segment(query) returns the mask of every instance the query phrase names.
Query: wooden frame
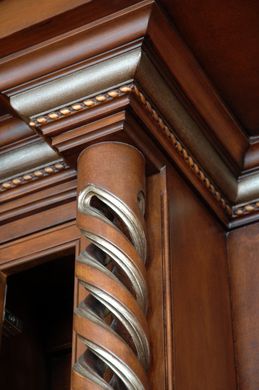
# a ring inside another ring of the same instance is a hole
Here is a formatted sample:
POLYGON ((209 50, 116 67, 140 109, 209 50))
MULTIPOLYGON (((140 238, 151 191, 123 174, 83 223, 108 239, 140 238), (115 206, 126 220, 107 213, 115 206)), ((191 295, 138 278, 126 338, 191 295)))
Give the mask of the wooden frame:
MULTIPOLYGON (((168 222, 166 198, 165 171, 150 176, 147 181, 148 200, 148 235, 151 239, 149 243, 148 270, 148 282, 151 293, 148 320, 151 325, 150 332, 153 356, 149 373, 151 387, 155 388, 163 383, 164 389, 173 389, 172 363, 173 359, 172 354, 171 315, 170 271, 168 245, 168 222), (157 190, 159 186, 163 192, 163 198, 157 190), (165 324, 165 328, 160 326, 161 322, 165 324), (154 211, 152 204, 157 204, 154 211)), ((74 220, 70 222, 61 224, 38 232, 27 235, 25 237, 12 240, 1 246, 0 251, 0 270, 2 274, 7 276, 38 264, 54 254, 62 253, 73 250, 77 257, 85 244, 85 239, 81 236, 74 220)), ((76 343, 76 335, 73 334, 73 347, 72 362, 76 361, 77 357, 82 353, 82 347, 76 343)), ((80 295, 78 283, 76 278, 74 301, 76 306, 80 295)), ((59 214, 58 206, 53 215, 59 214)), ((56 223, 54 217, 52 224, 56 223)), ((29 222, 31 217, 27 217, 29 222)))

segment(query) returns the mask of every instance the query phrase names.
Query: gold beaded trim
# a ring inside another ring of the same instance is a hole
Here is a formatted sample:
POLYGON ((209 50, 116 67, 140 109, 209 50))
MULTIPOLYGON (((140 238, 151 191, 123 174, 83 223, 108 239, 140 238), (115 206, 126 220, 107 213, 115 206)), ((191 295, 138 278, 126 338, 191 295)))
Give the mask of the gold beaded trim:
POLYGON ((43 115, 33 118, 28 124, 32 127, 39 126, 43 126, 49 123, 59 120, 63 118, 74 114, 80 111, 84 111, 91 108, 124 95, 132 91, 132 86, 126 85, 121 87, 96 96, 90 99, 82 100, 84 101, 79 101, 68 106, 60 108, 60 109, 52 111, 43 115))
POLYGON ((21 176, 16 177, 0 184, 0 192, 3 192, 17 187, 44 177, 51 175, 69 168, 69 166, 64 162, 57 162, 57 163, 32 171, 21 176))
POLYGON ((235 208, 234 206, 233 210, 233 217, 241 217, 249 214, 254 213, 259 211, 259 201, 255 201, 257 202, 254 202, 241 206, 235 208))

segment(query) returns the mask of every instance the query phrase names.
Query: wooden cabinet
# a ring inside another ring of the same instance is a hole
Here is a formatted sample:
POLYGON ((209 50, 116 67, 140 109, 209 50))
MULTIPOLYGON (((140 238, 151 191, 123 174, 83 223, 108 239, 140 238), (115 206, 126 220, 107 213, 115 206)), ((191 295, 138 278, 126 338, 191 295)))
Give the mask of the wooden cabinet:
MULTIPOLYGON (((224 78, 219 68, 215 70, 222 83, 222 97, 207 76, 213 73, 213 63, 209 63, 208 72, 200 66, 207 63, 210 37, 200 41, 201 28, 187 27, 180 6, 173 1, 110 0, 42 2, 37 8, 23 1, 0 5, 6 31, 0 32, 0 217, 0 388, 4 390, 99 390, 257 390, 259 385, 257 363, 259 355, 258 326, 258 269, 257 248, 259 209, 259 181, 257 137, 244 129, 224 100, 224 78), (27 19, 18 20, 17 15, 26 13, 27 19)), ((209 21, 213 23, 211 5, 199 4, 209 21)), ((199 13, 187 17, 199 20, 199 13)), ((228 67, 232 59, 226 58, 228 67)))

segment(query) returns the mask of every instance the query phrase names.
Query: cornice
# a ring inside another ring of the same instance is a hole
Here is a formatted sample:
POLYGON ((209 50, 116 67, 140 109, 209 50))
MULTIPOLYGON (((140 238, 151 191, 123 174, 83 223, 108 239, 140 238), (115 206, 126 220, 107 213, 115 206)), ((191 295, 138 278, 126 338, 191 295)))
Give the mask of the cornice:
POLYGON ((174 92, 160 75, 141 48, 136 48, 125 53, 117 55, 110 59, 76 72, 72 75, 68 75, 22 92, 12 96, 10 102, 19 115, 26 118, 34 126, 35 120, 48 123, 56 116, 60 117, 76 111, 80 111, 82 105, 88 104, 92 97, 96 100, 105 98, 100 88, 105 88, 109 85, 114 87, 123 82, 127 83, 134 80, 138 82, 162 113, 176 130, 179 136, 188 147, 193 150, 196 157, 206 168, 212 178, 216 177, 230 201, 234 201, 236 194, 236 182, 229 168, 217 153, 215 149, 203 135, 202 131, 185 108, 177 98, 174 92), (76 93, 76 97, 80 100, 71 100, 71 96, 75 97, 74 89, 76 93), (60 105, 65 100, 69 101, 68 105, 60 105), (98 91, 98 95, 92 96, 93 90, 98 91), (100 73, 103 77, 100 85, 100 73), (71 88, 71 77, 73 81, 71 88), (59 93, 60 89, 63 93, 59 93))
MULTIPOLYGON (((175 151, 183 160, 193 175, 195 175, 204 187, 216 201, 221 209, 225 212, 227 216, 235 219, 239 217, 246 217, 259 211, 259 202, 245 203, 242 205, 231 205, 227 198, 222 193, 217 185, 206 173, 206 172, 184 145, 171 128, 168 127, 156 109, 152 107, 150 102, 140 90, 133 84, 127 84, 116 89, 109 90, 102 94, 99 94, 83 101, 79 101, 70 105, 63 107, 63 112, 50 110, 51 112, 34 118, 30 125, 37 128, 43 133, 48 125, 62 120, 71 116, 77 116, 79 112, 87 111, 112 101, 113 100, 117 100, 121 97, 127 95, 134 95, 152 118, 160 130, 169 142, 175 151), (50 115, 54 113, 56 115, 50 115)), ((51 133, 50 129, 47 133, 51 133)))
POLYGON ((7 96, 12 89, 27 83, 33 80, 39 79, 47 74, 51 77, 55 77, 55 72, 58 74, 60 70, 78 64, 79 67, 86 59, 95 58, 98 62, 98 57, 130 42, 134 42, 143 38, 147 29, 152 9, 154 5, 154 1, 150 0, 142 0, 121 10, 119 4, 111 7, 111 14, 77 28, 71 30, 65 33, 2 58, 0 61, 0 71, 1 75, 0 86, 0 90, 5 92, 7 96), (119 9, 116 13, 116 8, 119 9))
MULTIPOLYGON (((138 101, 144 108, 154 121, 159 130, 170 144, 172 148, 172 157, 176 153, 184 162, 190 171, 200 182, 208 193, 215 199, 219 206, 228 217, 236 218, 241 217, 246 217, 259 211, 259 202, 254 202, 241 205, 235 205, 231 207, 230 203, 222 193, 217 185, 206 173, 206 172, 177 136, 173 130, 169 128, 157 110, 153 107, 151 103, 136 85, 132 84, 126 84, 118 88, 110 90, 92 97, 86 100, 76 102, 67 106, 63 107, 62 112, 52 110, 44 115, 35 116, 29 125, 44 133, 45 128, 50 124, 60 121, 65 118, 78 116, 78 113, 90 110, 127 95, 132 95, 136 97, 138 101), (55 113, 57 115, 50 115, 55 113)), ((45 178, 56 173, 66 169, 69 167, 62 159, 52 164, 48 164, 31 171, 24 175, 15 177, 11 180, 9 179, 1 184, 0 192, 6 191, 33 181, 45 178)))
MULTIPOLYGON (((134 98, 155 124, 158 132, 153 134, 173 160, 177 163, 194 185, 200 183, 197 188, 201 195, 210 198, 225 215, 228 221, 232 219, 244 221, 247 215, 258 211, 259 187, 259 173, 254 168, 252 173, 243 175, 243 160, 249 146, 249 142, 210 84, 192 55, 158 8, 152 1, 144 1, 75 30, 0 60, 0 71, 3 76, 0 82, 0 88, 14 111, 64 157, 90 142, 89 133, 96 132, 95 139, 104 136, 104 132, 98 133, 109 114, 109 119, 106 131, 107 136, 115 135, 122 128, 126 117, 121 112, 133 109, 134 98)), ((138 119, 144 123, 145 119, 140 115, 138 119)))
POLYGON ((43 114, 48 113, 48 122, 56 115, 61 116, 68 114, 67 110, 73 111, 77 111, 77 107, 81 100, 91 97, 94 93, 96 101, 102 99, 96 95, 112 86, 120 85, 133 80, 141 55, 141 48, 135 48, 124 53, 116 55, 112 58, 104 60, 102 62, 92 65, 68 75, 64 76, 41 85, 16 94, 10 97, 10 103, 14 110, 22 116, 33 120, 36 115, 37 121, 47 119, 43 114), (38 117, 42 114, 42 118, 38 117), (69 102, 69 105, 65 104, 69 102))
POLYGON ((118 88, 107 91, 101 95, 93 96, 86 100, 76 102, 67 106, 63 107, 62 112, 50 110, 51 112, 33 118, 30 123, 31 126, 35 127, 44 134, 46 134, 45 128, 49 125, 47 133, 55 138, 56 128, 54 132, 51 132, 50 124, 60 121, 65 117, 73 117, 77 116, 79 112, 87 111, 105 104, 113 100, 117 100, 123 96, 128 95, 134 95, 147 112, 155 122, 161 132, 170 144, 172 149, 172 156, 176 153, 180 156, 192 174, 196 176, 201 183, 213 198, 214 197, 220 208, 229 216, 233 213, 229 203, 218 189, 216 184, 211 180, 197 161, 190 153, 173 131, 173 130, 168 127, 158 112, 158 111, 153 108, 151 104, 141 91, 133 84, 127 84, 118 88))

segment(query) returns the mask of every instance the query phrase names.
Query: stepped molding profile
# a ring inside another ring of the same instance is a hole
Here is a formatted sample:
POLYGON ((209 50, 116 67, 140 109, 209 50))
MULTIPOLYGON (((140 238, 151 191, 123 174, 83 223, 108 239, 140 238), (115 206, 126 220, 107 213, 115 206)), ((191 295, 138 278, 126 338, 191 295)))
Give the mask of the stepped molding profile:
MULTIPOLYGON (((42 137, 52 148, 57 158, 61 156, 73 168, 79 153, 92 142, 91 133, 96 142, 104 140, 110 135, 116 139, 117 134, 122 133, 127 123, 127 115, 132 115, 145 126, 146 130, 171 158, 225 225, 229 227, 241 225, 258 218, 259 186, 259 157, 257 142, 250 140, 224 104, 186 45, 154 1, 141 1, 121 9, 112 6, 109 14, 101 15, 97 21, 78 26, 73 25, 70 30, 41 42, 2 58, 0 65, 1 78, 0 85, 2 99, 12 112, 25 122, 24 135, 28 137, 30 127, 33 137, 42 137), (107 122, 117 120, 118 126, 111 124, 102 129, 101 120, 107 117, 107 122), (150 129, 147 115, 156 122, 157 131, 150 129), (105 40, 96 38, 105 35, 105 40), (166 42, 161 47, 160 41, 166 42)), ((14 174, 10 165, 10 174, 4 177, 6 182, 26 174, 22 169, 14 174)), ((135 145, 135 136, 127 132, 127 142, 135 145)), ((27 140, 23 148, 28 148, 27 157, 32 160, 27 140)), ((3 132, 8 127, 3 120, 3 132)), ((0 153, 0 163, 4 155, 0 153)))

